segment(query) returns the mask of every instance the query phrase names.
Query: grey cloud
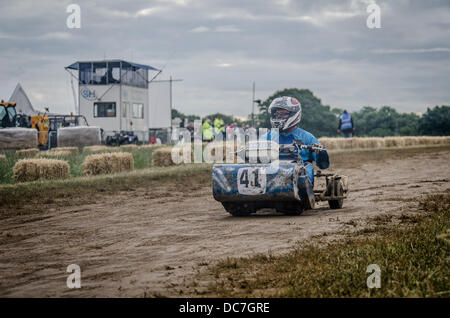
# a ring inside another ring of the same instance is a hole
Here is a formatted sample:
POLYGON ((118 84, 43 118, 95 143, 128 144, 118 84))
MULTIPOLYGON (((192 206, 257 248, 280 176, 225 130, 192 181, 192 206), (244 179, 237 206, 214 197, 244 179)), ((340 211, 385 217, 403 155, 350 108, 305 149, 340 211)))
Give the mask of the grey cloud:
POLYGON ((251 84, 256 81, 258 98, 266 98, 276 90, 288 87, 309 88, 326 103, 334 107, 358 108, 364 105, 382 106, 391 105, 402 111, 423 111, 429 105, 450 103, 449 76, 450 55, 448 41, 450 37, 450 6, 448 1, 376 1, 381 7, 382 29, 371 30, 366 27, 366 7, 371 1, 358 0, 330 1, 263 0, 259 1, 215 0, 96 1, 74 1, 82 7, 82 29, 69 31, 66 26, 66 8, 72 1, 55 2, 9 1, 0 2, 0 11, 6 12, 0 21, 1 67, 0 92, 4 98, 13 81, 20 81, 30 94, 37 107, 51 105, 58 111, 72 111, 70 83, 63 67, 77 60, 112 58, 132 59, 139 62, 161 67, 167 63, 162 76, 184 78, 174 89, 174 106, 185 112, 204 114, 220 111, 240 116, 248 115, 251 108, 251 84))

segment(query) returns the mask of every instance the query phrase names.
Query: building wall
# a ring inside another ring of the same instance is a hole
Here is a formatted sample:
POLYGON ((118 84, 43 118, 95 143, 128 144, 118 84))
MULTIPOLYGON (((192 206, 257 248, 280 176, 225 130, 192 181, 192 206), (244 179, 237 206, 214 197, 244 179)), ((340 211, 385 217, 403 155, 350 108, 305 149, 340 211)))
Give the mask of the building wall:
POLYGON ((146 89, 124 85, 122 85, 122 130, 144 131, 148 131, 148 118, 149 114, 148 99, 148 89, 146 89), (142 106, 143 117, 141 118, 135 117, 133 113, 133 104, 141 104, 142 106), (124 107, 126 109, 126 117, 123 116, 124 107), (131 126, 130 122, 134 123, 131 126))
POLYGON ((148 89, 123 85, 96 85, 79 85, 79 100, 80 114, 85 116, 90 126, 99 126, 105 131, 105 135, 111 134, 115 131, 124 130, 132 130, 138 132, 143 132, 148 133, 148 89), (116 102, 116 112, 115 117, 94 117, 94 102, 116 102), (142 104, 143 118, 136 118, 133 113, 133 104, 142 104))

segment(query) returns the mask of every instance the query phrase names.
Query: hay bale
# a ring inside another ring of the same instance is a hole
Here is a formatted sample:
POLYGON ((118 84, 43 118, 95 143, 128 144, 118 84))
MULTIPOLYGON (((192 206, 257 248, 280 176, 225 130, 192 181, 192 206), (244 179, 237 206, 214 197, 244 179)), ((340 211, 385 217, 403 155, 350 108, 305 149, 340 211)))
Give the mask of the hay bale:
MULTIPOLYGON (((159 148, 154 151, 152 155, 152 164, 155 166, 170 166, 189 163, 189 149, 190 151, 190 163, 194 163, 194 152, 195 152, 193 144, 186 144, 185 146, 179 145, 172 147, 167 147, 159 148), (178 156, 178 160, 174 160, 174 156, 178 156)), ((216 158, 220 161, 226 162, 226 154, 229 152, 235 152, 237 149, 237 143, 231 142, 213 142, 209 143, 202 144, 202 159, 204 163, 209 154, 209 160, 215 161, 216 149, 222 149, 222 159, 216 158)), ((236 155, 233 155, 233 160, 236 161, 237 157, 236 155)))
POLYGON ((450 136, 437 137, 423 136, 397 136, 393 137, 364 137, 342 138, 333 138, 325 137, 318 140, 325 145, 328 150, 341 149, 372 148, 395 147, 408 147, 424 145, 446 145, 450 144, 450 136))
POLYGON ((352 139, 354 139, 354 141, 352 145, 352 149, 358 148, 360 149, 364 149, 371 148, 369 149, 377 148, 381 148, 385 147, 385 142, 384 138, 378 137, 369 137, 367 138, 357 137, 352 139))
POLYGON ((68 178, 70 174, 70 170, 69 165, 66 161, 61 160, 49 159, 22 159, 15 164, 13 168, 13 176, 15 181, 19 182, 23 182, 41 180, 48 180, 63 179, 68 178))
POLYGON ((319 142, 324 145, 328 150, 355 149, 363 149, 380 148, 385 147, 385 142, 384 138, 376 137, 363 137, 341 138, 335 138, 325 137, 319 139, 319 142))
POLYGON ((100 127, 90 126, 78 126, 76 127, 67 127, 58 129, 57 138, 57 142, 58 146, 63 147, 81 147, 97 145, 101 145, 101 136, 100 127))
POLYGON ((384 139, 385 143, 385 147, 404 147, 405 145, 405 139, 401 137, 385 137, 384 139))
POLYGON ((446 138, 447 137, 427 137, 421 136, 423 137, 417 137, 418 141, 420 145, 440 145, 445 144, 446 138))
POLYGON ((37 149, 20 149, 22 150, 17 150, 15 153, 15 157, 18 158, 36 158, 39 154, 40 151, 37 149))
POLYGON ((103 174, 115 173, 134 169, 134 161, 133 156, 129 153, 122 152, 113 153, 93 154, 87 156, 83 163, 83 167, 82 168, 84 173, 89 176, 103 174))
POLYGON ((44 152, 40 153, 39 157, 44 158, 67 158, 73 155, 73 152, 72 152, 68 150, 61 150, 59 151, 52 151, 44 152))
POLYGON ((176 164, 172 161, 172 147, 164 147, 158 149, 153 152, 152 157, 152 164, 155 166, 171 166, 176 164))
POLYGON ((327 150, 332 150, 337 149, 337 144, 336 139, 338 138, 321 137, 323 138, 319 138, 319 142, 326 147, 327 150))
MULTIPOLYGON (((226 162, 227 156, 230 152, 236 152, 238 147, 238 143, 233 141, 212 141, 214 142, 207 143, 204 148, 203 153, 203 160, 205 161, 226 162), (216 150, 220 150, 222 147, 222 154, 218 153, 216 159, 216 150)), ((237 160, 237 155, 233 154, 231 157, 233 158, 233 162, 237 160)), ((239 147, 244 147, 245 145, 243 144, 239 147)))
POLYGON ((38 135, 36 129, 26 128, 6 128, 4 129, 0 129, 0 149, 14 149, 12 150, 31 148, 37 148, 38 144, 38 135))
POLYGON ((450 136, 445 136, 447 137, 442 137, 443 139, 443 144, 448 144, 446 145, 450 144, 450 136))
POLYGON ((403 137, 405 144, 406 147, 411 146, 419 145, 419 139, 416 137, 411 137, 407 136, 409 137, 403 137))
POLYGON ((331 138, 325 137, 318 140, 325 145, 328 150, 341 149, 360 149, 362 148, 371 149, 387 147, 409 147, 425 145, 445 145, 450 144, 450 137, 445 136, 443 137, 415 136, 398 136, 394 137, 364 137, 342 138, 331 138))
POLYGON ((68 151, 73 155, 78 155, 79 151, 78 147, 58 147, 50 149, 50 152, 54 153, 57 152, 63 152, 68 151))

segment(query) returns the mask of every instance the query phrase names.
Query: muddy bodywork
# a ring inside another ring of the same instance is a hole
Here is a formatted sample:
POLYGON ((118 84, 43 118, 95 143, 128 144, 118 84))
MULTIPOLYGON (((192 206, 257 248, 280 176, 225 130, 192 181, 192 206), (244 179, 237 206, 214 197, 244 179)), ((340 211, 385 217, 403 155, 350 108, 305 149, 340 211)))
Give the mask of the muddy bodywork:
POLYGON ((280 161, 279 169, 271 169, 269 164, 214 164, 212 171, 212 181, 213 195, 216 200, 220 202, 246 202, 250 203, 257 208, 270 207, 270 208, 278 206, 282 203, 293 202, 300 203, 306 208, 314 208, 314 193, 308 177, 306 176, 304 167, 296 162, 288 161, 280 161))

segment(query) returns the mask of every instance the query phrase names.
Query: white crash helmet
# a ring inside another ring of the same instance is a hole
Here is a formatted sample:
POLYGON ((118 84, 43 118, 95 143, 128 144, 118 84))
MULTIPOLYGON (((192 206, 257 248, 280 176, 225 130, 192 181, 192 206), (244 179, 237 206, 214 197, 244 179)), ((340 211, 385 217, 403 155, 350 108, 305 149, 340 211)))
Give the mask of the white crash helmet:
POLYGON ((296 98, 285 96, 274 99, 271 103, 268 110, 270 114, 270 121, 273 128, 277 128, 281 130, 281 131, 286 130, 296 125, 300 122, 302 114, 301 104, 296 98), (288 118, 281 118, 277 117, 276 112, 277 109, 284 109, 290 112, 288 118))

